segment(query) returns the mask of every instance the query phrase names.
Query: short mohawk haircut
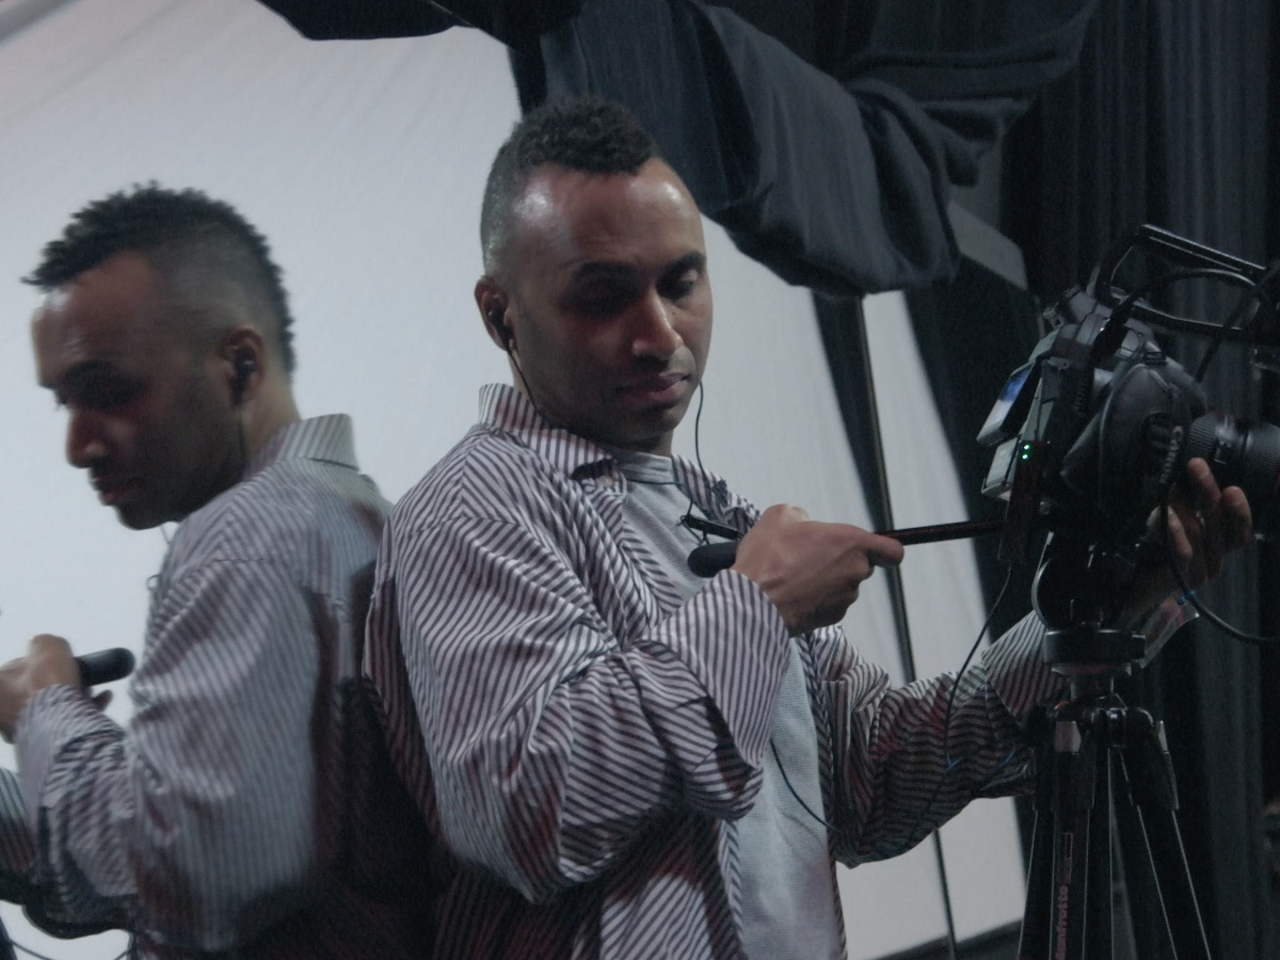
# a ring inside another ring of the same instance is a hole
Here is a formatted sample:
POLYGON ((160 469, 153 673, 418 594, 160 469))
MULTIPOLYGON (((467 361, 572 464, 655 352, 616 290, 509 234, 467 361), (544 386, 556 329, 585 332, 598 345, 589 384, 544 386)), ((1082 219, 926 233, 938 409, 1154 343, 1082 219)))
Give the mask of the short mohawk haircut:
POLYGON ((292 373, 295 360, 292 344, 291 317, 280 268, 273 262, 267 240, 232 206, 194 189, 172 190, 151 182, 113 193, 76 211, 60 238, 47 243, 42 252, 42 261, 23 281, 49 292, 123 251, 144 254, 163 274, 180 263, 197 259, 245 287, 274 315, 275 329, 269 332, 277 342, 285 370, 292 373))
POLYGON ((577 171, 605 174, 618 173, 636 174, 647 161, 660 157, 657 146, 626 107, 595 95, 547 102, 524 116, 499 150, 490 170, 481 213, 481 238, 486 270, 492 267, 509 234, 512 210, 532 171, 550 163, 577 171))

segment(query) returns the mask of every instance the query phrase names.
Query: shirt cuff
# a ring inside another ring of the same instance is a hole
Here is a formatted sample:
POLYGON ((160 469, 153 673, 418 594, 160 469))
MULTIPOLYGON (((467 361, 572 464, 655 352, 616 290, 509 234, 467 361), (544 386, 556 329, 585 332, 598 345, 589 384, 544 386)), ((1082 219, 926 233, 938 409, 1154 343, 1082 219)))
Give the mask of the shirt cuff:
POLYGON ((41 689, 25 704, 18 717, 15 744, 19 774, 29 824, 34 829, 38 823, 40 807, 48 802, 46 795, 51 771, 59 756, 70 743, 91 736, 105 734, 114 739, 120 730, 83 691, 66 684, 58 684, 41 689))

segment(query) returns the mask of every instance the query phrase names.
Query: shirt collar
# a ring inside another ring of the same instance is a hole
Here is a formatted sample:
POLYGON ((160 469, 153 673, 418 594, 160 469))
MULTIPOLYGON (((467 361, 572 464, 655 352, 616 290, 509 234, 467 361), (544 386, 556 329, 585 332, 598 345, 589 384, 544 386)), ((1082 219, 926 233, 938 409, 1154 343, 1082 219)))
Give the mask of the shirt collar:
MULTIPOLYGON (((507 384, 490 384, 483 387, 480 395, 481 421, 485 426, 506 433, 548 460, 560 471, 577 481, 617 469, 614 458, 597 444, 551 423, 543 417, 525 395, 507 384)), ((672 459, 677 480, 691 493, 695 501, 709 516, 730 521, 742 531, 749 522, 746 517, 753 512, 749 504, 729 493, 725 480, 676 454, 672 459)))
POLYGON ((296 421, 278 429, 251 461, 244 474, 244 480, 278 462, 289 459, 306 459, 326 461, 357 469, 351 418, 344 414, 336 414, 296 421))

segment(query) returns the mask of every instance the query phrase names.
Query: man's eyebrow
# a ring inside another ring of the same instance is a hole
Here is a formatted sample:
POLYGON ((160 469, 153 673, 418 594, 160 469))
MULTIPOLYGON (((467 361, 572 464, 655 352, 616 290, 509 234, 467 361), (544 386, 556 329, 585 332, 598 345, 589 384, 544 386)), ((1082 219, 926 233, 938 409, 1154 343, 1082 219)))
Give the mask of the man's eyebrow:
MULTIPOLYGON (((587 260, 576 265, 573 269, 572 274, 575 280, 590 280, 598 278, 630 278, 636 275, 635 267, 627 263, 604 260, 587 260)), ((662 269, 662 273, 682 272, 689 269, 704 270, 707 260, 705 253, 696 250, 692 250, 668 264, 662 269)))
POLYGON ((41 386, 61 393, 74 392, 87 382, 102 376, 117 373, 111 361, 99 359, 81 361, 65 372, 57 383, 52 383, 41 381, 41 386))
POLYGON ((695 269, 701 272, 705 269, 707 260, 705 253, 695 250, 688 253, 674 261, 667 272, 682 272, 689 269, 695 269))
POLYGON ((574 280, 587 281, 599 278, 629 278, 635 275, 635 269, 627 264, 610 261, 592 261, 588 260, 579 264, 573 269, 572 273, 574 280))

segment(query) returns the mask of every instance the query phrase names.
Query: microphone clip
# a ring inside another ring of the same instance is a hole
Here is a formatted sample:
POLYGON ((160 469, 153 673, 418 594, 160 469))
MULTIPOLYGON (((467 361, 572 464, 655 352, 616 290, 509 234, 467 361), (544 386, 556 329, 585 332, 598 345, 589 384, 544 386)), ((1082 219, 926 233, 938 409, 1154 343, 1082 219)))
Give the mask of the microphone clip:
POLYGON ((705 536, 710 535, 736 541, 742 537, 741 533, 735 528, 703 518, 697 517, 687 511, 680 521, 682 525, 705 536))

